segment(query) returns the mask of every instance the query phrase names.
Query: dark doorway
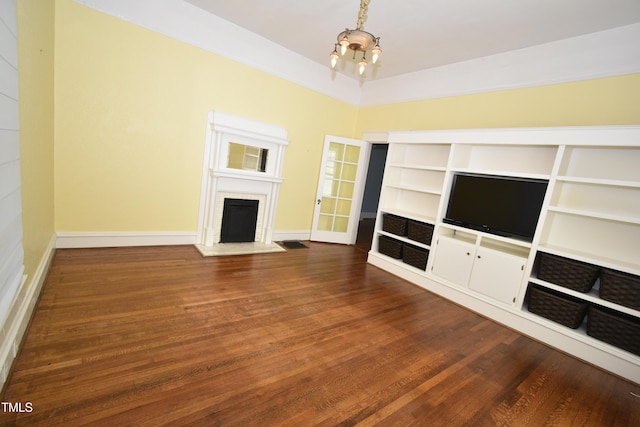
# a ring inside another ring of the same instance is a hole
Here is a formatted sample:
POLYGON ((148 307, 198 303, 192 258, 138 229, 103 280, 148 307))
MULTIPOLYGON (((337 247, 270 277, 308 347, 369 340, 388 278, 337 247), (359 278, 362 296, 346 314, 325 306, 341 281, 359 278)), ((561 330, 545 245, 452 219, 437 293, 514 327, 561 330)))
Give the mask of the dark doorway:
POLYGON ((363 198, 360 217, 363 218, 371 218, 375 219, 378 207, 381 189, 384 173, 388 148, 388 144, 383 144, 377 143, 371 145, 371 149, 370 154, 363 198))
POLYGON ((224 203, 221 230, 221 243, 242 242, 255 242, 255 238, 259 200, 253 200, 225 198, 224 203))
POLYGON ((377 143, 371 145, 371 151, 361 210, 357 235, 356 246, 368 252, 372 242, 374 227, 379 201, 388 148, 388 144, 377 143))

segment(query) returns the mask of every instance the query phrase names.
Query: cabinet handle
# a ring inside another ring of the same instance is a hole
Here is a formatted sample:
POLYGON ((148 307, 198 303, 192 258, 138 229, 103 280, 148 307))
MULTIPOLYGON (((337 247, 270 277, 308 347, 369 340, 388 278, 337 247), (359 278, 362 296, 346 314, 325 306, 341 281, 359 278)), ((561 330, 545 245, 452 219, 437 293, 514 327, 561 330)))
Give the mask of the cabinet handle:
POLYGON ((467 252, 466 255, 469 256, 470 254, 470 252, 467 252))
POLYGON ((479 255, 476 257, 479 259, 481 259, 481 256, 479 255))

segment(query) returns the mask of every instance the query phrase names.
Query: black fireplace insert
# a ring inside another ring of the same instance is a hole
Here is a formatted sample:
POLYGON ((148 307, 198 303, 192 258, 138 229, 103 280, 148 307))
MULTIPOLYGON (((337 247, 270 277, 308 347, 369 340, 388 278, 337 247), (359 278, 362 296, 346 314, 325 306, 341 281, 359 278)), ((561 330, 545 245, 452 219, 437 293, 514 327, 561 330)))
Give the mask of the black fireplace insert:
POLYGON ((255 241, 256 227, 257 221, 259 200, 253 200, 229 198, 225 198, 223 210, 220 243, 243 242, 251 242, 255 241))

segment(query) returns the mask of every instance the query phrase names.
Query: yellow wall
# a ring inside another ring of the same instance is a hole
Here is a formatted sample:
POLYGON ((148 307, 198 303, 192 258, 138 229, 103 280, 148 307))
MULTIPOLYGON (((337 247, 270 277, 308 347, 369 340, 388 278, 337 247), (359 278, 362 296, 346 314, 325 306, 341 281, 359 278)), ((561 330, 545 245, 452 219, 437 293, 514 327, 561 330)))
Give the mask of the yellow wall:
POLYGON ((356 135, 361 135, 363 131, 389 130, 449 129, 560 126, 617 125, 640 124, 640 74, 528 88, 418 101, 360 108, 356 135))
POLYGON ((55 0, 55 13, 55 230, 60 232, 133 231, 196 231, 206 118, 207 112, 214 109, 281 126, 288 130, 290 142, 285 156, 284 177, 276 218, 276 230, 310 230, 324 134, 349 137, 358 136, 364 131, 406 129, 632 124, 640 123, 637 101, 640 97, 640 74, 531 88, 359 108, 347 104, 289 82, 67 0, 55 0))
POLYGON ((281 126, 287 129, 289 138, 275 226, 276 230, 309 230, 311 222, 324 134, 352 137, 357 115, 357 108, 297 85, 66 0, 56 0, 56 58, 55 63, 56 111, 55 147, 56 231, 196 231, 207 112, 214 109, 281 126))
POLYGON ((52 2, 44 2, 37 0, 18 0, 17 5, 18 31, 19 86, 21 184, 23 238, 25 273, 31 281, 44 254, 54 235, 54 193, 53 184, 54 102, 53 70, 54 58, 54 6, 52 2))

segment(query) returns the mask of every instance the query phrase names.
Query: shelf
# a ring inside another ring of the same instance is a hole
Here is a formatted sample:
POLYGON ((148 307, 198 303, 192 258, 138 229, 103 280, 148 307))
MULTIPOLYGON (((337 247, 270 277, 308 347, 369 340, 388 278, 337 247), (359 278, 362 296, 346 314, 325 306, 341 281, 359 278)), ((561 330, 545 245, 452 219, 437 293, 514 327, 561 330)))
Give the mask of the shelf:
POLYGON ((636 165, 640 164, 640 147, 627 147, 605 146, 595 147, 571 146, 566 147, 559 173, 560 176, 565 176, 585 179, 640 182, 640 168, 636 165))
POLYGON ((640 181, 629 181, 608 179, 592 178, 577 177, 567 176, 558 176, 556 181, 564 182, 584 184, 604 186, 621 187, 636 188, 640 189, 640 181))
POLYGON ((383 269, 388 270, 394 270, 398 275, 403 276, 408 275, 414 278, 420 278, 417 280, 421 280, 427 276, 425 271, 410 264, 406 263, 401 259, 396 259, 381 253, 374 251, 370 251, 368 255, 369 257, 369 262, 377 266, 381 261, 384 265, 383 269))
POLYGON ((446 223, 443 223, 438 227, 450 229, 456 232, 460 232, 473 235, 478 236, 483 240, 492 240, 503 244, 515 246, 523 248, 531 248, 531 242, 526 241, 497 235, 478 230, 468 228, 446 223))
POLYGON ((598 283, 593 287, 591 291, 587 293, 583 293, 572 290, 565 287, 561 286, 532 277, 528 281, 536 284, 559 292, 568 295, 605 307, 610 308, 616 311, 631 315, 640 318, 640 311, 605 300, 601 299, 598 295, 599 290, 598 287, 598 283))
POLYGON ((426 249, 431 249, 431 246, 408 238, 408 237, 404 236, 400 236, 383 230, 376 230, 376 234, 386 236, 402 242, 410 244, 414 246, 419 247, 426 249))
POLYGON ((383 211, 380 217, 383 220, 378 222, 375 231, 375 236, 386 236, 399 241, 421 248, 429 250, 431 247, 429 235, 429 231, 433 232, 433 222, 429 221, 424 218, 417 218, 414 216, 406 216, 403 212, 383 211), (406 234, 404 235, 395 234, 393 231, 399 231, 403 229, 406 234), (402 227, 403 221, 406 228, 402 227), (415 221, 421 223, 416 225, 415 221), (420 225, 425 223, 425 227, 420 225))
POLYGON ((547 180, 550 178, 549 174, 526 173, 520 172, 515 172, 507 170, 484 169, 474 168, 452 168, 451 171, 454 172, 476 174, 499 176, 534 179, 547 180))
POLYGON ((387 165, 400 165, 405 168, 411 168, 413 167, 421 169, 442 170, 446 169, 448 162, 451 146, 450 144, 425 144, 403 143, 394 143, 389 145, 389 149, 387 157, 387 165))
POLYGON ((410 165, 399 163, 391 163, 386 165, 388 167, 392 167, 404 169, 411 169, 425 171, 442 172, 446 172, 446 167, 442 166, 432 166, 414 165, 410 165))
POLYGON ((401 190, 411 191, 416 192, 437 195, 441 195, 442 193, 441 191, 428 189, 424 187, 414 186, 410 185, 394 184, 385 184, 384 186, 386 187, 393 188, 401 190))
POLYGON ((552 171, 558 151, 558 146, 530 145, 512 145, 466 144, 457 144, 454 149, 451 165, 454 170, 482 173, 488 173, 498 175, 541 178, 548 178, 552 171))
POLYGON ((476 245, 478 238, 478 233, 473 230, 466 229, 466 228, 448 224, 440 224, 434 232, 434 239, 441 237, 443 237, 451 239, 470 244, 471 245, 476 245))
POLYGON ((564 257, 591 264, 599 265, 603 267, 621 271, 636 275, 640 275, 640 264, 638 264, 637 259, 633 262, 624 262, 617 258, 613 258, 601 256, 595 256, 592 254, 584 251, 568 249, 568 248, 556 245, 545 245, 547 244, 538 246, 538 250, 547 253, 564 257))
POLYGON ((549 206, 548 210, 551 212, 556 212, 565 214, 572 215, 587 217, 597 219, 640 225, 640 218, 629 217, 590 211, 578 209, 574 209, 555 206, 549 206))
POLYGON ((580 341, 589 343, 590 346, 596 347, 608 353, 615 354, 622 358, 624 360, 629 361, 634 364, 637 364, 638 356, 632 353, 614 346, 591 336, 586 333, 586 320, 576 329, 572 329, 548 319, 544 317, 528 311, 526 307, 523 307, 521 311, 521 316, 562 334, 580 341))
POLYGON ((640 269, 640 226, 635 223, 621 222, 557 211, 549 210, 540 237, 540 246, 546 248, 554 248, 567 254, 570 259, 577 256, 587 257, 595 261, 594 264, 610 263, 617 266, 621 269, 629 268, 640 269))
POLYGON ((379 210, 384 211, 402 211, 406 213, 400 216, 424 218, 428 218, 431 223, 437 216, 441 195, 431 192, 419 191, 415 191, 383 185, 381 196, 379 202, 379 210))
POLYGON ((584 179, 579 181, 558 181, 553 189, 549 210, 568 214, 585 216, 607 220, 636 224, 640 224, 640 187, 624 185, 611 185, 593 184, 584 179))
POLYGON ((482 238, 480 242, 480 247, 489 249, 525 259, 527 259, 530 253, 531 245, 521 245, 519 241, 517 245, 511 240, 498 239, 491 235, 487 235, 482 238))
POLYGON ((440 195, 442 191, 445 175, 443 171, 435 171, 430 168, 412 168, 391 168, 385 169, 383 185, 410 191, 425 192, 440 195))
POLYGON ((381 207, 380 211, 382 212, 404 217, 408 219, 412 219, 420 222, 432 224, 432 225, 436 223, 436 218, 418 214, 404 210, 400 209, 392 209, 394 208, 387 209, 382 209, 381 207))

